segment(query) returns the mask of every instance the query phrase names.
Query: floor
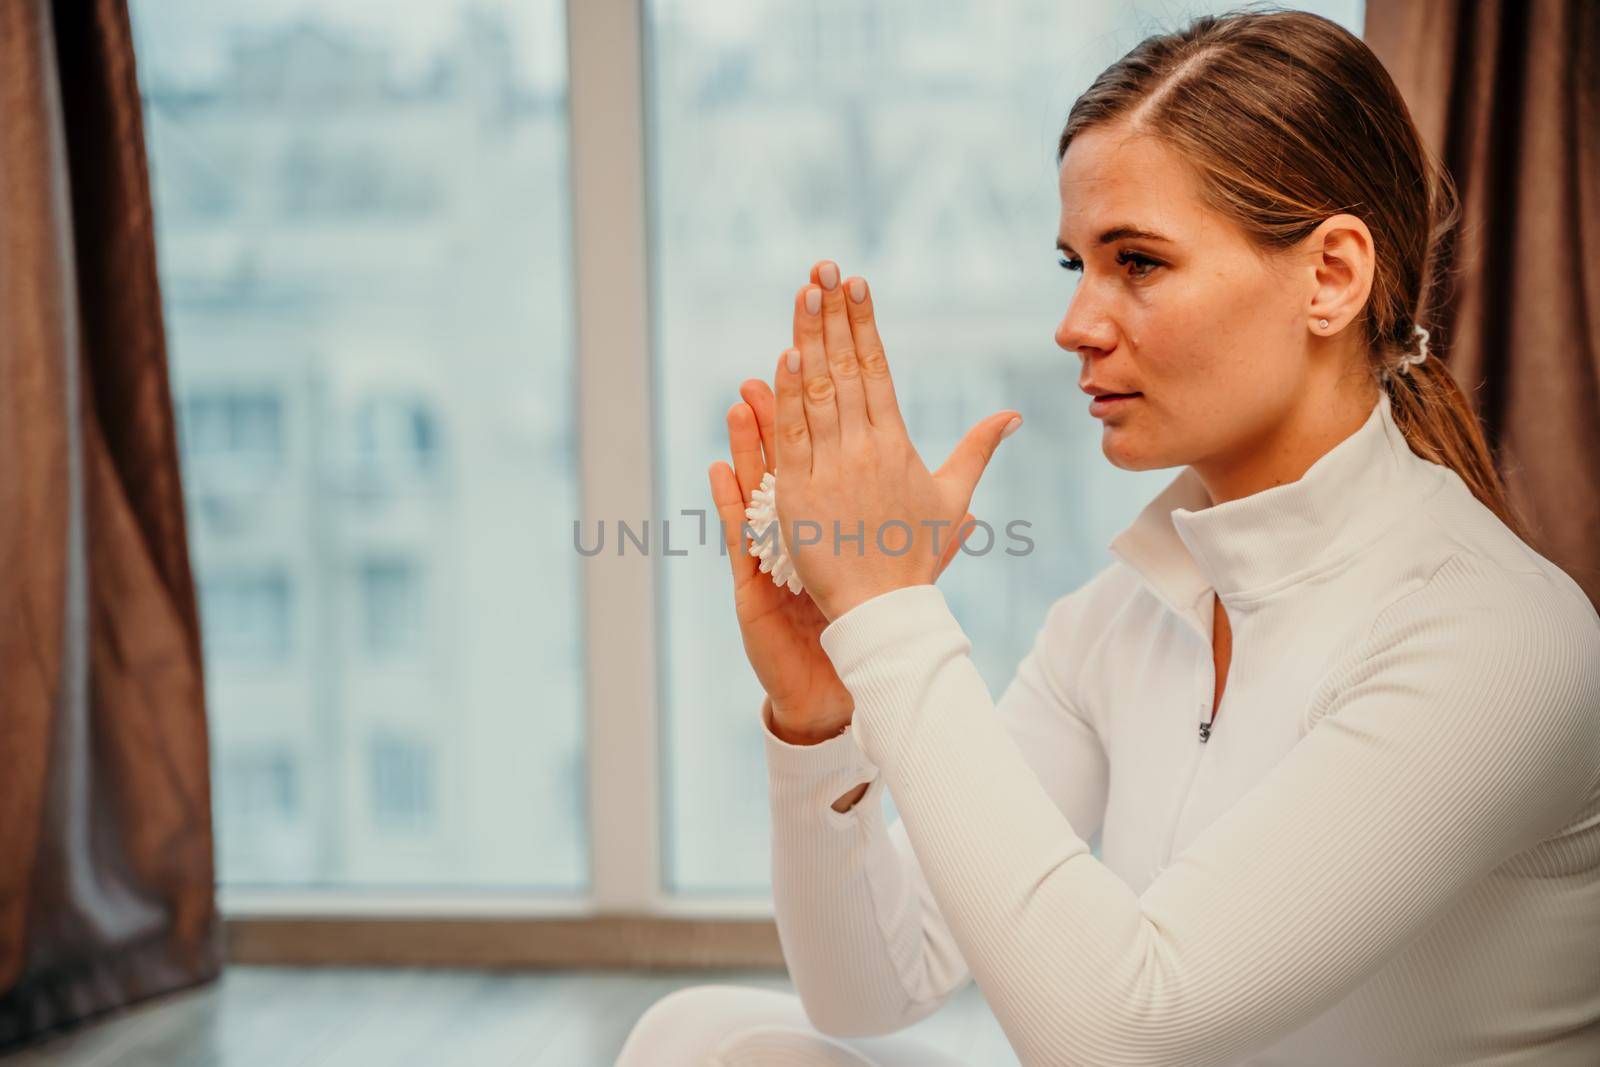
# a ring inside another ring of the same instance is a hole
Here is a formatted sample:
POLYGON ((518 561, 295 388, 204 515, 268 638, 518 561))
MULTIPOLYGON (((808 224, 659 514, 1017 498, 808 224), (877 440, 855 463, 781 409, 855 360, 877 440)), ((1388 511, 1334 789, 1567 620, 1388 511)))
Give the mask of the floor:
MULTIPOLYGON (((284 968, 239 966, 229 969, 217 984, 170 995, 72 1028, 3 1057, 5 1067, 288 1067, 414 1064, 493 1067, 610 1067, 631 1025, 656 998, 682 986, 716 981, 790 990, 787 977, 773 972, 463 971, 409 969, 284 968)), ((965 1059, 975 1067, 1016 1067, 1018 1062, 975 983, 937 1013, 905 1031, 965 1059)))

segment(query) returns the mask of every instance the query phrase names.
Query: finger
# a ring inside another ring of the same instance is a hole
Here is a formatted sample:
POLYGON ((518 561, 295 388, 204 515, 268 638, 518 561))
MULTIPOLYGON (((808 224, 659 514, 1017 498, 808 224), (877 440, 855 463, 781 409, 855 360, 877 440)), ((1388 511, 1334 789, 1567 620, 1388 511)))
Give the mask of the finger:
POLYGON ((906 432, 882 341, 876 325, 873 296, 864 278, 855 275, 847 281, 841 290, 847 294, 845 305, 854 343, 869 420, 874 427, 892 429, 906 432))
POLYGON ((764 461, 764 470, 775 472, 776 450, 774 435, 776 426, 775 399, 771 386, 761 379, 751 378, 741 384, 741 396, 754 414, 758 425, 764 461))
POLYGON ((731 405, 726 417, 728 429, 730 454, 744 504, 749 506, 753 491, 760 487, 764 466, 762 461, 761 444, 755 416, 747 404, 741 401, 731 405))
POLYGON ((1020 427, 1022 417, 1015 410, 997 414, 979 422, 961 440, 935 475, 939 480, 950 479, 961 489, 963 500, 970 500, 987 465, 1004 437, 1009 435, 1007 428, 1013 421, 1020 427))
POLYGON ((790 369, 789 357, 798 355, 798 349, 790 348, 780 358, 775 378, 776 384, 775 403, 776 423, 774 436, 776 447, 775 467, 781 479, 785 472, 809 478, 812 462, 812 444, 802 394, 801 374, 798 369, 790 369))
POLYGON ((846 307, 846 298, 838 265, 832 260, 822 260, 814 268, 822 289, 823 338, 826 358, 835 391, 840 428, 841 447, 848 449, 853 438, 866 432, 869 426, 866 402, 852 329, 846 307))
POLYGON ((709 477, 713 500, 721 523, 726 551, 729 558, 736 590, 759 571, 759 560, 749 554, 743 532, 745 521, 745 505, 735 473, 724 461, 716 461, 709 467, 709 477))
POLYGON ((839 414, 836 401, 836 392, 827 364, 821 309, 823 291, 820 286, 808 284, 796 293, 794 308, 794 347, 800 351, 801 396, 813 450, 813 463, 837 451, 839 440, 839 414))

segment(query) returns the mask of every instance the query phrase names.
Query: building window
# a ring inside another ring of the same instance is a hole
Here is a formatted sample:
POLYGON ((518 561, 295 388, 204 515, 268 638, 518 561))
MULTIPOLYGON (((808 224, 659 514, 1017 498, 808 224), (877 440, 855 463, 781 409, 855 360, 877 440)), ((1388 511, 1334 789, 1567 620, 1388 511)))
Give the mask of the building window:
POLYGON ((365 560, 360 567, 360 591, 363 646, 369 658, 391 660, 417 654, 423 646, 423 597, 420 567, 412 560, 400 557, 382 557, 365 560))
POLYGON ((205 576, 201 583, 201 604, 204 646, 208 655, 221 660, 281 662, 289 657, 291 642, 290 580, 279 568, 261 570, 212 573, 205 576))
POLYGON ((256 748, 240 744, 228 756, 222 778, 226 810, 229 816, 244 824, 287 823, 294 819, 298 810, 298 774, 293 755, 282 747, 256 748))
POLYGON ((208 464, 229 463, 257 470, 276 470, 282 467, 286 453, 283 402, 278 392, 266 388, 230 386, 219 388, 208 387, 192 391, 182 406, 180 428, 185 456, 208 464))
POLYGON ((435 803, 433 753, 428 747, 411 738, 390 732, 380 732, 372 738, 370 752, 372 822, 380 829, 398 831, 415 831, 427 828, 432 823, 435 803))
POLYGON ((432 475, 437 471, 440 434, 437 417, 432 407, 424 398, 399 392, 385 392, 364 397, 356 408, 353 423, 355 470, 363 484, 375 488, 383 488, 432 475))

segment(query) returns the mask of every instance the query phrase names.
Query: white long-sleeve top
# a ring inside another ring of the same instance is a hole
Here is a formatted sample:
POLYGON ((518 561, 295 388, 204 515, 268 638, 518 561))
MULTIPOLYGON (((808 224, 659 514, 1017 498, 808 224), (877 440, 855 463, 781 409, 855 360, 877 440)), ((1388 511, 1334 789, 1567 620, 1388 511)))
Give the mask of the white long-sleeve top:
POLYGON ((1362 427, 1319 458, 1299 480, 1214 506, 1188 467, 1111 542, 1112 563, 1056 602, 997 703, 969 657, 971 644, 936 585, 879 594, 831 622, 820 641, 856 702, 852 727, 821 744, 785 744, 763 712, 770 785, 774 909, 785 959, 808 1016, 823 1031, 844 1037, 891 1033, 931 1013, 974 977, 1023 1064, 1249 1064, 1253 1065, 1600 1064, 1600 617, 1572 578, 1516 538, 1450 469, 1418 458, 1393 420, 1386 392, 1362 427), (1211 718, 1213 597, 1221 597, 1232 631, 1231 668, 1209 740, 1198 727, 1211 718), (869 791, 845 813, 831 803, 865 780, 869 791), (886 826, 881 789, 892 791, 900 817, 886 826))

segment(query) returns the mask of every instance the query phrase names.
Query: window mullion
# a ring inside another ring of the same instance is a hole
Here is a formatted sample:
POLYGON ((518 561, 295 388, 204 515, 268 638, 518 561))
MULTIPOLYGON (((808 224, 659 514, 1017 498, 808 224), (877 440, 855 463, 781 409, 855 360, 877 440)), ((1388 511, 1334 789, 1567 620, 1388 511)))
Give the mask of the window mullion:
POLYGON ((602 911, 653 911, 659 906, 660 864, 654 558, 634 550, 618 556, 617 520, 653 528, 653 431, 650 362, 643 96, 642 10, 638 0, 568 0, 567 9, 578 429, 580 436, 581 520, 588 544, 599 522, 605 522, 605 550, 584 560, 584 630, 592 901, 602 911))

